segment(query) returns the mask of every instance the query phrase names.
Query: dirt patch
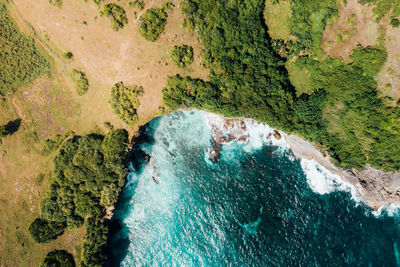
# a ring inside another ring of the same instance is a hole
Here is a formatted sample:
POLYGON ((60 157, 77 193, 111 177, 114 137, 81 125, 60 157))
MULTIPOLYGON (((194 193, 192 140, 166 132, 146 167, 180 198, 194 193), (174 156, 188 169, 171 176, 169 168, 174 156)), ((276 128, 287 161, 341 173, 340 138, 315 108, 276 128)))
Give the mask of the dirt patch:
POLYGON ((349 57, 353 49, 360 43, 363 47, 376 45, 378 39, 378 31, 379 25, 374 21, 372 9, 369 5, 362 5, 356 0, 348 0, 346 5, 342 1, 339 6, 341 7, 338 18, 328 22, 323 37, 322 48, 327 55, 335 57, 342 57, 347 62, 351 61, 349 57))

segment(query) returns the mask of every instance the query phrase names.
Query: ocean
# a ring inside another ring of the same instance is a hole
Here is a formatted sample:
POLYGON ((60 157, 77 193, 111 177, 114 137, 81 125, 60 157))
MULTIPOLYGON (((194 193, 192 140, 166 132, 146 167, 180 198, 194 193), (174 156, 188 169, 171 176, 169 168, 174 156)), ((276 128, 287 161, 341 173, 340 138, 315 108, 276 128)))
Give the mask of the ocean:
POLYGON ((139 143, 135 148, 131 161, 127 184, 116 207, 111 234, 108 244, 109 266, 400 266, 400 207, 393 205, 374 211, 364 204, 354 188, 326 170, 314 161, 296 158, 283 138, 278 140, 270 136, 273 130, 266 125, 247 120, 246 125, 247 140, 234 140, 222 146, 218 163, 212 163, 208 157, 213 146, 212 139, 214 133, 212 125, 222 128, 222 119, 215 115, 194 110, 177 112, 156 118, 146 125, 139 143))

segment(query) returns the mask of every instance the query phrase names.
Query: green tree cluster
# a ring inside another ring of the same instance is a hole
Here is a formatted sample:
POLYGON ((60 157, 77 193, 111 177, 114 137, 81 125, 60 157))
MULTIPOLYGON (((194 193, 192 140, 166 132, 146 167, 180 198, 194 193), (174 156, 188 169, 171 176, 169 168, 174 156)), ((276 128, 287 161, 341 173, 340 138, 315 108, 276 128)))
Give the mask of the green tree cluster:
POLYGON ((71 73, 71 78, 77 93, 79 96, 83 96, 88 91, 89 87, 89 82, 87 78, 85 73, 81 71, 74 69, 73 69, 71 73))
POLYGON ((63 141, 72 136, 76 134, 72 131, 68 131, 63 135, 58 134, 52 138, 46 139, 44 142, 43 147, 41 153, 44 155, 48 155, 52 152, 59 148, 63 141))
POLYGON ((109 3, 109 4, 104 5, 102 10, 100 13, 101 16, 105 16, 106 17, 110 20, 112 28, 115 32, 121 29, 128 23, 128 19, 125 11, 122 7, 118 5, 113 3, 109 3))
POLYGON ((49 71, 50 66, 42 54, 35 45, 34 40, 31 38, 23 35, 19 30, 16 24, 12 20, 5 4, 0 2, 0 20, 1 24, 0 31, 0 56, 1 60, 0 69, 0 95, 3 95, 16 89, 21 86, 31 82, 40 75, 49 71))
POLYGON ((73 256, 71 254, 64 250, 54 250, 50 252, 49 252, 39 265, 39 267, 75 267, 75 264, 73 256))
POLYGON ((139 31, 142 36, 147 40, 153 42, 157 40, 160 36, 164 30, 167 22, 167 14, 163 9, 157 8, 152 8, 147 10, 146 10, 144 14, 139 18, 139 31))
POLYGON ((137 110, 139 108, 140 104, 139 100, 139 96, 143 94, 143 88, 140 86, 124 86, 123 82, 119 82, 112 87, 109 102, 111 106, 114 113, 118 115, 121 119, 123 121, 127 124, 132 126, 137 123, 138 119, 137 110))
POLYGON ((177 46, 175 45, 172 51, 171 56, 172 61, 179 67, 183 68, 193 63, 194 59, 193 49, 191 46, 187 45, 177 46))
POLYGON ((129 4, 129 8, 130 7, 136 8, 140 10, 143 10, 145 6, 145 4, 143 0, 136 0, 132 2, 129 2, 128 6, 129 4))
POLYGON ((104 218, 106 209, 114 204, 125 183, 127 171, 126 160, 127 154, 128 134, 126 130, 112 130, 105 136, 93 134, 81 137, 76 136, 63 143, 53 161, 54 168, 49 187, 40 203, 40 217, 33 222, 29 228, 31 234, 35 241, 43 243, 54 239, 66 229, 75 229, 80 227, 84 224, 86 228, 86 232, 82 246, 82 266, 100 266, 104 264, 105 258, 103 250, 107 240, 107 233, 108 229, 104 218))
POLYGON ((30 225, 28 229, 29 232, 34 240, 38 243, 47 243, 51 241, 56 239, 59 235, 63 234, 67 226, 66 222, 50 221, 39 218, 36 218, 30 225))
POLYGON ((395 16, 400 16, 400 0, 360 0, 358 1, 362 4, 368 4, 373 7, 372 8, 375 18, 376 21, 379 22, 388 14, 392 13, 395 16))

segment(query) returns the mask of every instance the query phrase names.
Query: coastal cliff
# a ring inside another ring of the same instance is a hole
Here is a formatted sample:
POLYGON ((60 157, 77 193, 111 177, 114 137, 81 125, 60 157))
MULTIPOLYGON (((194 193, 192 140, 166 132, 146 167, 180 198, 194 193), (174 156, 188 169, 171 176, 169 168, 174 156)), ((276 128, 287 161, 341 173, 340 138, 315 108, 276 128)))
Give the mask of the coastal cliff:
MULTIPOLYGON (((367 205, 374 209, 378 209, 383 206, 396 203, 400 203, 400 172, 384 172, 373 168, 367 165, 363 170, 345 170, 335 166, 327 155, 325 155, 313 144, 296 135, 291 135, 271 129, 268 134, 268 138, 272 141, 286 142, 289 147, 296 157, 315 161, 333 174, 339 175, 342 180, 354 186, 359 194, 367 205), (284 140, 280 140, 282 136, 284 140)), ((249 136, 248 127, 250 124, 255 125, 262 125, 252 119, 242 118, 224 118, 220 116, 212 114, 208 114, 208 122, 213 135, 211 142, 213 146, 209 154, 210 160, 215 164, 218 160, 221 149, 224 145, 234 141, 241 143, 247 143, 249 136)))

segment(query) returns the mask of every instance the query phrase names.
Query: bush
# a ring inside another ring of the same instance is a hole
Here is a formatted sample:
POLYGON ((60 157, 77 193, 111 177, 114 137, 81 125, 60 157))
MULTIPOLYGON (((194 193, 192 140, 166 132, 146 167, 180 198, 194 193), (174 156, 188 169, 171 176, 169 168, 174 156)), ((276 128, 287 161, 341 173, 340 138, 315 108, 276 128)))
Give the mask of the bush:
POLYGON ((397 18, 392 18, 390 22, 390 24, 393 26, 391 27, 398 28, 400 25, 400 20, 397 18))
POLYGON ((103 1, 104 0, 93 0, 94 3, 99 6, 103 1))
POLYGON ((160 36, 164 30, 167 22, 167 15, 164 10, 155 8, 153 8, 146 10, 146 11, 139 19, 139 30, 142 36, 147 40, 153 42, 157 40, 160 36))
POLYGON ((73 57, 73 56, 72 52, 67 52, 63 54, 63 58, 67 60, 71 60, 73 57))
POLYGON ((0 95, 3 95, 16 89, 21 86, 31 82, 40 75, 49 71, 50 65, 36 47, 33 39, 25 36, 21 34, 16 24, 11 19, 5 4, 0 3, 0 20, 1 24, 0 31, 0 56, 1 60, 0 69, 0 95))
POLYGON ((117 31, 123 28, 128 22, 128 21, 125 10, 120 6, 116 4, 110 3, 105 5, 104 5, 102 10, 100 13, 101 16, 105 16, 106 17, 110 20, 112 27, 113 30, 117 31))
POLYGON ((69 137, 73 136, 75 133, 72 131, 67 131, 64 135, 60 135, 58 134, 52 138, 48 139, 46 139, 43 145, 42 151, 40 152, 44 155, 47 155, 56 150, 61 145, 63 141, 69 137))
POLYGON ((85 73, 84 72, 73 69, 71 73, 71 78, 78 95, 81 96, 83 96, 87 92, 89 87, 89 83, 85 73))
POLYGON ((121 119, 123 121, 129 125, 133 125, 137 123, 138 120, 137 109, 140 106, 139 97, 143 92, 143 88, 140 86, 125 86, 122 81, 113 86, 111 90, 111 94, 109 102, 111 105, 113 112, 118 115, 121 119))
POLYGON ((143 0, 136 0, 132 2, 129 2, 128 6, 129 5, 131 7, 136 8, 140 10, 143 10, 145 6, 145 4, 143 0))
POLYGON ((8 135, 9 133, 8 129, 7 129, 6 125, 0 125, 0 137, 4 137, 8 135))
POLYGON ((49 3, 52 5, 57 8, 62 8, 63 2, 63 0, 49 0, 49 3))
POLYGON ((193 49, 191 46, 185 45, 181 45, 183 46, 174 46, 174 48, 171 54, 171 58, 174 63, 179 67, 181 67, 183 68, 193 63, 194 59, 193 53, 193 49))
POLYGON ((71 254, 64 250, 54 250, 50 252, 49 252, 39 265, 39 267, 75 267, 75 264, 73 256, 71 254))
POLYGON ((67 226, 65 222, 54 222, 39 218, 36 218, 30 225, 28 229, 29 232, 36 243, 47 243, 51 241, 51 240, 55 240, 59 235, 63 234, 63 233, 67 226))

